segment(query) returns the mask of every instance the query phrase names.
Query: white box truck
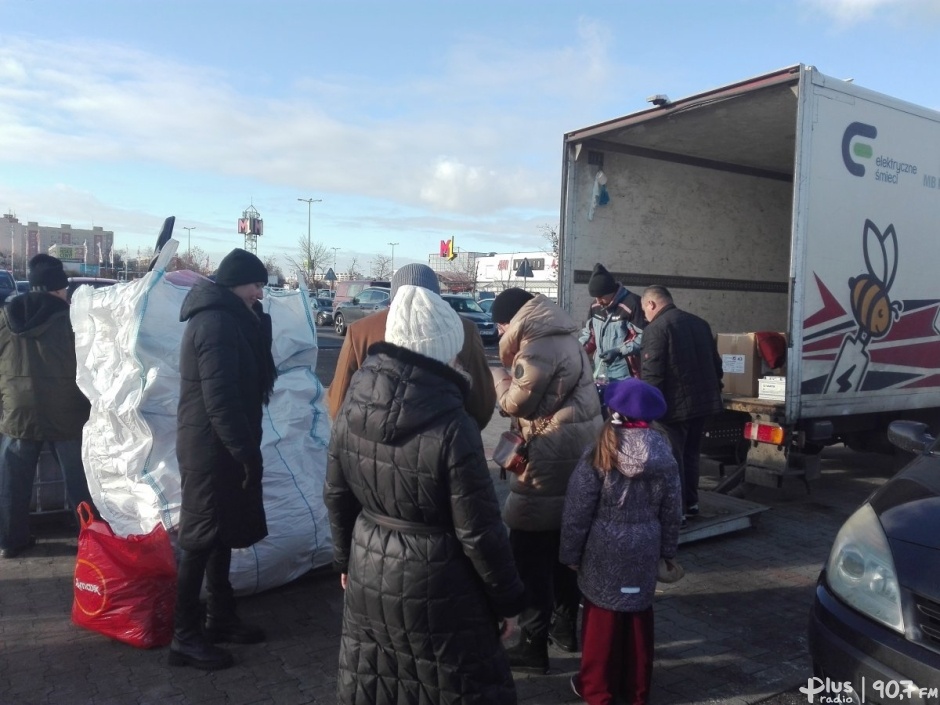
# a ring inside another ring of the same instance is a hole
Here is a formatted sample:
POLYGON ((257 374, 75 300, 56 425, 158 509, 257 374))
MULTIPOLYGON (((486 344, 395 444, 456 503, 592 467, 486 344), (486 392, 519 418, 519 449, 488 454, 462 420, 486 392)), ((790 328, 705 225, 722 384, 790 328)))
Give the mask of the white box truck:
POLYGON ((725 394, 725 409, 738 414, 736 434, 747 425, 747 457, 735 479, 776 486, 789 474, 809 479, 818 468, 817 453, 827 444, 843 442, 856 449, 875 450, 890 421, 903 416, 936 425, 940 418, 940 356, 940 113, 824 75, 811 66, 797 65, 679 100, 655 95, 652 108, 565 134, 559 248, 559 301, 578 318, 584 318, 591 300, 586 287, 594 263, 601 262, 625 285, 638 293, 650 283, 668 286, 678 306, 707 319, 715 333, 785 332, 788 346, 783 400, 725 394))

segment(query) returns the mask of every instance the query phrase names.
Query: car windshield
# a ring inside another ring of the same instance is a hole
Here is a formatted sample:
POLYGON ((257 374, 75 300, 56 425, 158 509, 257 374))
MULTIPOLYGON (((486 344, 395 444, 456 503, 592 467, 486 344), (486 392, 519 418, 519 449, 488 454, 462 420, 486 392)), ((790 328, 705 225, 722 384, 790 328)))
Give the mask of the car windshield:
POLYGON ((329 298, 318 298, 317 300, 321 309, 331 309, 333 301, 329 298))
POLYGON ((459 313, 465 313, 469 312, 478 313, 485 313, 473 299, 460 297, 448 298, 448 302, 455 311, 459 313))
POLYGON ((0 288, 3 288, 12 290, 16 290, 17 288, 16 282, 10 272, 6 271, 0 271, 0 288))

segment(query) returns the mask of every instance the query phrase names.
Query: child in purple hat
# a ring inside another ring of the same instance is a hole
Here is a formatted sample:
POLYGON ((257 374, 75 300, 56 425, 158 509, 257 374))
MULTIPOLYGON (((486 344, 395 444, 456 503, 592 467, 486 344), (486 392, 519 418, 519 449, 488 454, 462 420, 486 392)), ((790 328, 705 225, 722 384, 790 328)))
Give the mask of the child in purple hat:
POLYGON ((620 696, 622 702, 633 704, 648 703, 653 667, 654 637, 652 604, 660 558, 672 565, 677 550, 680 521, 680 486, 677 466, 665 435, 649 425, 666 413, 666 403, 660 390, 638 379, 630 378, 608 384, 603 397, 610 412, 594 446, 586 451, 570 478, 563 510, 560 561, 578 572, 578 584, 584 597, 581 634, 583 646, 579 673, 571 678, 572 691, 589 703, 607 703, 620 696))

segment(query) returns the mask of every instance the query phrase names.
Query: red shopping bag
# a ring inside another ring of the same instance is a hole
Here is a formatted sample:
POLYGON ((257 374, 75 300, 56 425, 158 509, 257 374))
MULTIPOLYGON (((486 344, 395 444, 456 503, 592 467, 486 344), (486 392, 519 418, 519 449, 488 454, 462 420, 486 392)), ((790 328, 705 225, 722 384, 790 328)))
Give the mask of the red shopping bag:
POLYGON ((77 509, 81 525, 74 579, 74 596, 71 619, 78 625, 140 648, 150 648, 169 644, 172 638, 177 572, 175 557, 168 535, 162 524, 158 524, 150 533, 123 538, 114 534, 107 522, 94 518, 90 506, 83 502, 77 509))

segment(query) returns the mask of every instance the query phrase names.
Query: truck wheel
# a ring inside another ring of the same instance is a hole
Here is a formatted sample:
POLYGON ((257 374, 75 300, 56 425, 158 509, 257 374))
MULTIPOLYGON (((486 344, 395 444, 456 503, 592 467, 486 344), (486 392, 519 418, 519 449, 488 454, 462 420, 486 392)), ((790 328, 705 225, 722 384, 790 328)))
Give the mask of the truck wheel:
POLYGON ((346 330, 346 326, 344 318, 341 313, 335 316, 334 329, 337 334, 341 336, 345 336, 346 330))

